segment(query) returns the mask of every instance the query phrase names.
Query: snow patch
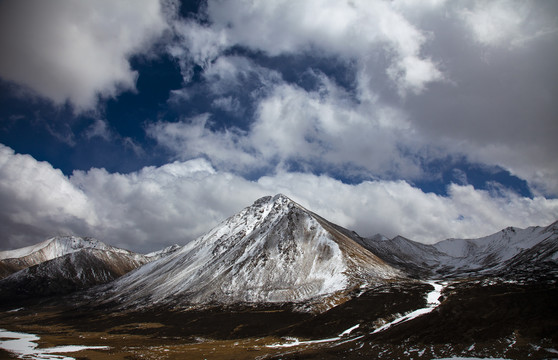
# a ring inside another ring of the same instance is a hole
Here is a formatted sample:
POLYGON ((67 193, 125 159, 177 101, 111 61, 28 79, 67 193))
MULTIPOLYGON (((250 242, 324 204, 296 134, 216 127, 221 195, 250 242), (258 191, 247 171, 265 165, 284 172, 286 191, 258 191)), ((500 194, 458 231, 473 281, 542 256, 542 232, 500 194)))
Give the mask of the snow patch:
POLYGON ((351 332, 356 329, 361 325, 359 324, 356 325, 346 330, 339 334, 339 337, 341 337, 345 336, 350 335, 351 332))
POLYGON ((48 359, 71 360, 75 360, 74 358, 65 356, 53 355, 51 354, 61 353, 76 352, 88 349, 106 350, 110 348, 106 346, 89 346, 71 345, 48 348, 37 348, 40 337, 36 335, 27 333, 13 332, 2 329, 0 329, 0 339, 9 339, 0 341, 0 348, 1 348, 15 354, 18 358, 23 359, 44 360, 48 359))
POLYGON ((443 289, 447 286, 447 283, 445 282, 428 281, 427 283, 433 286, 435 289, 428 293, 426 297, 427 299, 427 307, 418 309, 412 312, 405 315, 401 316, 390 322, 374 330, 372 333, 373 334, 384 331, 393 326, 401 323, 409 321, 418 317, 425 314, 432 312, 440 303, 439 298, 443 289))

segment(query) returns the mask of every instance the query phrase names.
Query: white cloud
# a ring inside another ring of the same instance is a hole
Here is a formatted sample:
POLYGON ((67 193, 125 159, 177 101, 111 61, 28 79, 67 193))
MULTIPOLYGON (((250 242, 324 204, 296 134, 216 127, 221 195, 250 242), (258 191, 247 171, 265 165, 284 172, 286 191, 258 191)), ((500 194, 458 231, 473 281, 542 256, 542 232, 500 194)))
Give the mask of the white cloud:
POLYGON ((525 1, 517 1, 502 0, 498 1, 476 1, 472 9, 462 9, 461 16, 472 32, 477 42, 486 45, 497 45, 509 43, 510 39, 518 36, 522 24, 528 14, 528 9, 529 3, 525 1))
MULTIPOLYGON (((239 115, 248 97, 255 116, 245 120, 246 131, 225 123, 214 124, 211 113, 148 125, 147 133, 173 152, 177 162, 128 174, 112 174, 100 168, 76 173, 69 179, 49 165, 0 147, 0 219, 10 245, 24 236, 38 241, 47 231, 94 235, 108 242, 140 250, 150 250, 174 242, 185 243, 260 196, 282 192, 329 219, 367 236, 379 231, 390 236, 399 234, 427 242, 449 237, 471 237, 485 235, 506 226, 546 225, 558 217, 557 200, 538 197, 529 200, 502 189, 490 193, 466 185, 466 174, 454 173, 459 185, 450 185, 447 197, 426 193, 404 181, 372 181, 350 186, 327 176, 287 172, 291 163, 298 162, 299 168, 321 167, 320 172, 364 171, 369 177, 413 179, 422 177, 421 162, 456 154, 474 162, 502 166, 544 192, 558 194, 558 166, 556 158, 555 47, 533 41, 555 33, 525 15, 523 5, 515 7, 513 2, 474 3, 386 1, 306 1, 209 1, 207 24, 175 19, 172 25, 178 40, 167 49, 179 61, 185 81, 190 81, 192 64, 203 66, 203 81, 174 93, 173 100, 192 99, 192 93, 207 95, 211 106, 239 115), (237 44, 271 56, 288 55, 304 60, 306 55, 340 60, 354 79, 356 89, 344 89, 318 70, 306 70, 316 82, 312 90, 286 83, 279 73, 243 56, 222 55, 225 50, 237 44), (470 31, 475 43, 464 41, 463 30, 470 31), (239 175, 257 177, 263 172, 269 175, 250 182, 239 175), (405 99, 390 96, 392 87, 398 91, 405 99), (483 61, 484 51, 491 51, 490 62, 483 61), (493 33, 492 25, 498 25, 500 34, 493 33), (429 32, 421 30, 428 19, 429 32)), ((0 43, 35 49, 39 56, 61 59, 61 63, 44 62, 48 72, 30 72, 18 80, 58 103, 68 100, 82 109, 93 105, 97 95, 110 96, 125 88, 132 89, 136 77, 127 64, 128 55, 142 51, 165 26, 158 5, 147 9, 134 3, 131 10, 116 2, 78 3, 64 10, 60 0, 46 5, 38 2, 34 9, 48 8, 32 29, 50 36, 44 47, 34 43, 42 37, 24 36, 20 46, 8 32, 0 31, 0 43), (115 40, 97 41, 107 16, 91 23, 86 22, 93 6, 102 14, 110 9, 117 27, 105 27, 115 40), (79 21, 75 35, 84 37, 77 50, 65 48, 67 36, 56 36, 62 27, 79 21), (77 61, 95 49, 104 58, 97 62, 77 61), (140 11, 141 17, 120 18, 124 13, 132 15, 140 11)), ((86 136, 110 136, 110 130, 100 119, 86 131, 86 136)), ((0 75, 14 60, 16 56, 0 56, 0 75)), ((0 26, 26 31, 23 23, 9 21, 0 26)), ((14 19, 39 17, 38 13, 18 12, 14 19)), ((0 10, 8 6, 23 10, 23 3, 2 2, 0 10)), ((141 154, 141 147, 130 138, 121 139, 141 154)), ((29 68, 38 68, 33 56, 23 62, 29 68)))
POLYGON ((181 32, 182 43, 176 44, 177 58, 188 61, 182 70, 190 70, 193 62, 204 66, 202 90, 198 84, 175 93, 174 100, 189 99, 194 91, 205 92, 212 100, 212 105, 242 118, 248 132, 231 128, 214 134, 205 125, 185 119, 163 131, 164 122, 152 128, 151 135, 176 152, 178 159, 207 156, 217 168, 244 174, 254 166, 273 168, 294 161, 337 167, 359 167, 370 176, 415 180, 424 173, 420 165, 448 155, 503 168, 527 181, 534 192, 558 195, 555 133, 556 93, 554 70, 557 54, 553 45, 557 33, 552 3, 502 1, 450 2, 433 0, 428 2, 392 1, 313 1, 295 2, 279 0, 259 2, 239 1, 208 1, 206 24, 200 25, 189 19, 181 32), (336 59, 341 65, 326 76, 317 69, 305 69, 318 79, 316 89, 307 91, 284 81, 278 71, 266 69, 265 61, 258 63, 258 57, 224 56, 223 52, 236 44, 273 57, 280 55, 296 59, 301 68, 308 58, 336 59), (343 89, 331 80, 346 71, 349 89, 343 89), (251 103, 239 102, 239 94, 249 95, 251 103), (201 139, 193 139, 193 133, 203 134, 201 139), (254 118, 248 109, 256 109, 254 118))
POLYGON ((545 3, 528 0, 524 1, 514 0, 480 1, 477 0, 470 5, 456 10, 457 14, 464 23, 476 42, 485 46, 514 48, 515 47, 522 47, 534 40, 556 34, 558 29, 553 12, 552 3, 545 3))
POLYGON ((225 97, 220 97, 212 101, 212 107, 214 107, 230 113, 238 116, 243 114, 242 108, 238 99, 231 96, 227 96, 225 97))
POLYGON ((193 75, 192 67, 195 63, 205 69, 209 67, 212 61, 216 59, 228 45, 227 33, 223 30, 216 30, 210 27, 198 24, 195 20, 174 20, 172 24, 174 34, 178 37, 178 41, 168 46, 168 52, 178 60, 180 65, 183 78, 186 82, 190 81, 193 75))
POLYGON ((113 135, 111 131, 108 126, 106 121, 101 119, 95 119, 95 121, 85 130, 84 135, 87 139, 92 139, 90 138, 98 137, 102 138, 107 141, 112 139, 113 135))
POLYGON ((94 210, 89 202, 86 194, 72 185, 60 170, 53 169, 49 163, 37 161, 29 155, 14 154, 13 150, 0 144, 0 199, 1 207, 0 220, 4 247, 17 245, 16 241, 22 239, 28 245, 30 240, 34 241, 38 240, 37 235, 73 233, 87 232, 90 227, 98 226, 98 219, 94 210))
POLYGON ((427 84, 434 81, 439 81, 444 79, 443 74, 439 71, 434 63, 429 59, 421 59, 415 56, 409 56, 402 59, 398 62, 390 66, 387 70, 388 76, 396 83, 401 96, 405 96, 408 91, 419 94, 425 90, 427 84))
POLYGON ((237 1, 209 1, 207 8, 208 25, 201 25, 192 20, 174 22, 174 30, 180 40, 168 48, 169 52, 179 60, 185 80, 190 81, 192 74, 192 64, 198 64, 205 69, 211 67, 211 62, 218 58, 224 50, 235 45, 239 45, 274 56, 283 54, 320 53, 341 58, 348 61, 357 60, 360 66, 369 67, 363 59, 372 59, 380 50, 393 64, 390 68, 399 91, 403 94, 408 91, 419 93, 431 82, 442 80, 443 76, 436 63, 422 56, 421 49, 426 40, 422 32, 407 20, 398 9, 405 4, 392 4, 382 1, 360 1, 342 2, 333 0, 296 2, 281 0, 258 2, 241 0, 237 1))
MULTIPOLYGON (((243 96, 247 98, 251 101, 257 101, 273 90, 276 85, 283 82, 281 75, 275 71, 261 66, 247 58, 238 56, 221 56, 209 65, 208 65, 203 74, 204 80, 201 85, 213 96, 218 96, 220 99, 226 95, 233 97, 243 96)), ((237 107, 242 106, 238 103, 237 107)))
POLYGON ((423 192, 403 181, 370 181, 351 186, 326 176, 282 172, 252 182, 230 173, 217 171, 206 161, 201 159, 173 163, 158 167, 147 167, 129 174, 110 173, 103 169, 75 172, 69 179, 45 162, 39 162, 27 155, 18 155, 3 145, 0 151, 0 222, 3 229, 3 248, 21 246, 40 241, 52 234, 63 233, 94 236, 109 243, 140 251, 150 251, 174 243, 185 244, 262 196, 282 192, 309 209, 338 224, 354 230, 365 236, 381 233, 391 236, 400 234, 419 241, 430 242, 450 237, 475 237, 489 234, 507 226, 547 225, 558 218, 558 200, 550 200, 538 197, 531 199, 503 191, 493 194, 468 186, 450 185, 448 197, 423 192))
POLYGON ((209 128, 209 114, 203 114, 196 117, 173 123, 161 122, 150 125, 147 130, 148 134, 163 146, 173 151, 178 159, 190 159, 202 156, 209 158, 220 169, 227 171, 234 170, 241 173, 260 166, 261 164, 256 155, 247 141, 245 133, 236 128, 214 131, 209 128))
POLYGON ((137 73, 131 69, 128 59, 132 55, 144 52, 163 32, 167 27, 159 0, 123 1, 100 0, 96 1, 77 1, 57 0, 45 2, 38 0, 25 1, 9 0, 0 3, 0 76, 4 79, 25 86, 37 94, 51 100, 56 104, 63 104, 68 100, 78 111, 94 108, 98 97, 113 97, 123 90, 134 90, 137 73))

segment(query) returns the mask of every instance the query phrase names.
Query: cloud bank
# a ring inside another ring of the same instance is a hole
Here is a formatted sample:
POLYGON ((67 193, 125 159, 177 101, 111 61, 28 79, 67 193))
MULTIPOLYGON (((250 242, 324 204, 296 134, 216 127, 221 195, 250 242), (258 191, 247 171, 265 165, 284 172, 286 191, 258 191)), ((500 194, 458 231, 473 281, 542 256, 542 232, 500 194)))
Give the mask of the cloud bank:
POLYGON ((172 243, 185 244, 262 196, 281 192, 313 211, 336 223, 356 231, 364 236, 382 233, 392 237, 398 234, 427 243, 454 236, 475 237, 489 234, 511 224, 519 226, 546 225, 558 218, 558 200, 549 200, 541 197, 525 198, 506 191, 493 193, 476 190, 472 186, 451 184, 448 197, 423 192, 404 181, 366 181, 356 185, 345 184, 328 176, 285 172, 251 181, 230 173, 216 170, 206 160, 198 159, 167 164, 160 167, 148 167, 130 174, 109 173, 105 170, 95 168, 88 171, 77 171, 69 178, 46 163, 37 161, 28 155, 15 154, 9 147, 0 146, 0 198, 5 206, 1 207, 0 224, 3 229, 2 249, 32 244, 50 235, 63 234, 89 235, 118 246, 145 252, 155 250, 172 243))

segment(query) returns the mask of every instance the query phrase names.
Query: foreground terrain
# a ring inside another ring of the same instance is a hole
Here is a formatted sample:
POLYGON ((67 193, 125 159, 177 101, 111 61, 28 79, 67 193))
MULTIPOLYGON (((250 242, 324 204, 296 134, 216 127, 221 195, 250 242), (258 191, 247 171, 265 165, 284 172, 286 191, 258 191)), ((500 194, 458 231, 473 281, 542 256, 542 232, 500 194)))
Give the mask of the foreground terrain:
MULTIPOLYGON (((496 279, 472 280, 446 283, 439 299, 441 303, 428 313, 377 331, 383 325, 405 314, 426 307, 427 295, 433 291, 432 285, 416 282, 383 285, 369 290, 351 300, 320 314, 297 311, 296 305, 215 307, 186 311, 151 308, 145 311, 108 312, 102 308, 46 303, 13 311, 4 311, 0 316, 0 328, 40 335, 39 347, 67 345, 109 346, 106 350, 96 349, 64 354, 78 359, 182 359, 186 358, 237 359, 317 359, 330 358, 427 359, 459 356, 468 357, 518 359, 532 358, 537 359, 558 357, 558 337, 558 289, 555 283, 516 284, 496 279)), ((9 353, 0 353, 0 358, 10 358, 9 353)))

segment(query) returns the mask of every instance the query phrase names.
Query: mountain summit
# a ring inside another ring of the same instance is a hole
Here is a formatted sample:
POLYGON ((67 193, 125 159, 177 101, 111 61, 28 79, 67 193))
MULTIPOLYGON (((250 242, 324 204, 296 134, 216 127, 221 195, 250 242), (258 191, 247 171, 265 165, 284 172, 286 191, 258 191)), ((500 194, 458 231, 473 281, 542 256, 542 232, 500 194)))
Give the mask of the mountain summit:
POLYGON ((131 305, 160 304, 183 306, 195 304, 267 303, 298 302, 327 297, 341 299, 351 290, 365 285, 399 277, 401 273, 365 249, 351 238, 350 232, 330 223, 283 195, 262 197, 245 209, 221 223, 208 233, 193 241, 177 252, 167 257, 148 264, 111 284, 110 298, 131 305))

